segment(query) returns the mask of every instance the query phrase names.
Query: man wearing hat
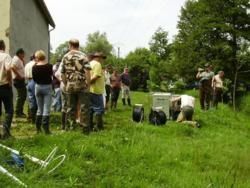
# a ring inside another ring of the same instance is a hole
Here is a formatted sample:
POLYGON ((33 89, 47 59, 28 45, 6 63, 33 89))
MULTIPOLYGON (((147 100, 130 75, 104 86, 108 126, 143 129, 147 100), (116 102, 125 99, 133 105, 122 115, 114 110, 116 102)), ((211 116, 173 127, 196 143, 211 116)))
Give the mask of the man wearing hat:
POLYGON ((63 57, 61 65, 61 78, 64 85, 64 89, 66 94, 67 112, 67 124, 66 131, 70 128, 74 128, 76 124, 75 118, 77 109, 78 101, 80 104, 80 108, 81 116, 83 120, 81 123, 83 128, 83 133, 89 133, 89 96, 88 92, 89 86, 89 66, 87 56, 79 50, 80 45, 78 39, 71 39, 69 42, 69 52, 63 57))
POLYGON ((105 86, 104 75, 102 68, 102 65, 101 65, 106 57, 103 53, 99 52, 95 52, 97 53, 92 54, 92 59, 90 63, 91 70, 90 73, 90 102, 91 100, 90 108, 91 112, 90 113, 90 126, 92 130, 101 130, 104 128, 103 125, 103 120, 102 118, 104 111, 103 94, 105 90, 105 86), (93 120, 94 114, 96 117, 96 121, 97 127, 94 127, 93 120))
POLYGON ((198 74, 197 72, 196 78, 199 79, 200 87, 200 101, 201 109, 203 110, 207 110, 209 109, 212 97, 212 86, 211 86, 213 75, 214 77, 214 72, 212 71, 212 67, 209 63, 205 64, 205 71, 203 71, 203 69, 198 68, 198 74))

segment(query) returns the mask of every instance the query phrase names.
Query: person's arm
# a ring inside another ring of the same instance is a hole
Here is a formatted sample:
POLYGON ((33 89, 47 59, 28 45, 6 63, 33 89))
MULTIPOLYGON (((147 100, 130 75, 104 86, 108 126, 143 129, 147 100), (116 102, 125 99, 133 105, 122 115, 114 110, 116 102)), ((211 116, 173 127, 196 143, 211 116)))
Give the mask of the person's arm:
POLYGON ((102 69, 100 64, 96 64, 93 68, 92 70, 94 74, 93 75, 90 80, 90 84, 92 84, 96 82, 96 80, 97 80, 101 77, 102 73, 102 69))
POLYGON ((5 62, 4 67, 5 65, 5 69, 7 72, 7 79, 11 87, 12 83, 12 74, 11 70, 12 62, 12 58, 8 55, 4 61, 5 62))
POLYGON ((212 81, 211 87, 214 89, 215 89, 215 83, 216 81, 215 76, 213 76, 212 81))
POLYGON ((65 87, 67 82, 65 72, 66 74, 65 69, 65 60, 64 57, 61 63, 62 64, 61 69, 61 79, 64 85, 65 85, 65 87))

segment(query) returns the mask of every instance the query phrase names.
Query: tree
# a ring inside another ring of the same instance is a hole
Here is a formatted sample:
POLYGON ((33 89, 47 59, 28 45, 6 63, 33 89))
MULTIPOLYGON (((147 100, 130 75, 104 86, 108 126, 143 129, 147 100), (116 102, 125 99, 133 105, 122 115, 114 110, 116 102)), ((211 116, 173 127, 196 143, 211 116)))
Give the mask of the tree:
POLYGON ((211 62, 215 67, 215 69, 223 69, 228 77, 234 81, 233 103, 235 109, 235 93, 238 73, 246 62, 241 60, 244 53, 244 46, 249 45, 250 37, 250 13, 249 15, 250 4, 249 0, 201 0, 195 1, 189 0, 181 11, 181 16, 178 25, 179 31, 174 45, 176 61, 176 66, 180 67, 179 74, 184 76, 192 72, 195 74, 196 69, 204 64, 204 62, 211 62), (186 70, 188 66, 190 69, 186 70))
POLYGON ((101 33, 98 31, 88 35, 86 44, 84 48, 84 51, 87 53, 99 52, 103 52, 104 54, 108 56, 111 55, 111 54, 113 47, 110 43, 107 38, 107 36, 105 32, 103 33, 101 33))
POLYGON ((169 57, 170 51, 170 47, 168 43, 168 32, 163 29, 160 26, 153 35, 152 38, 149 43, 150 48, 151 52, 155 53, 159 60, 167 60, 169 57))
POLYGON ((65 42, 61 44, 56 48, 55 53, 51 53, 51 57, 50 60, 51 58, 51 63, 54 64, 59 60, 61 60, 66 53, 67 53, 68 49, 68 42, 65 42))

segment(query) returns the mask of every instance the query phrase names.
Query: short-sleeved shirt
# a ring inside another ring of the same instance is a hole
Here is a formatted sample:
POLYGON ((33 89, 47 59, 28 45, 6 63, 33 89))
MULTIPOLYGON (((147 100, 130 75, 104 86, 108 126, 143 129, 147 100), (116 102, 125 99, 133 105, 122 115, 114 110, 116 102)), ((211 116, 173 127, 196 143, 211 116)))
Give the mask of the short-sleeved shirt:
POLYGON ((95 82, 90 85, 90 92, 96 94, 103 94, 105 90, 104 87, 105 86, 104 75, 102 68, 101 63, 95 60, 92 60, 90 63, 91 69, 90 73, 91 79, 94 77, 98 76, 99 77, 95 82))
POLYGON ((111 74, 107 71, 105 71, 105 85, 109 85, 110 86, 111 85, 110 80, 111 74))
MULTIPOLYGON (((24 63, 18 56, 14 56, 12 60, 12 66, 16 68, 16 70, 23 79, 25 77, 24 66, 25 68, 24 63)), ((12 75, 13 79, 16 79, 17 75, 12 71, 12 75)))
POLYGON ((189 106, 194 108, 195 100, 195 98, 191 96, 187 95, 181 95, 181 108, 183 108, 185 106, 189 106))
POLYGON ((9 84, 10 78, 8 78, 7 71, 8 69, 9 71, 11 67, 12 59, 10 55, 2 51, 0 51, 0 86, 3 85, 9 84))
POLYGON ((211 71, 209 72, 204 71, 204 73, 203 71, 200 75, 201 80, 200 78, 201 83, 203 80, 209 80, 213 78, 214 74, 215 73, 211 71))
POLYGON ((32 61, 28 62, 25 66, 24 70, 25 74, 25 78, 29 79, 33 78, 32 73, 32 67, 35 65, 35 61, 32 61))
POLYGON ((120 78, 121 78, 121 81, 124 85, 129 86, 130 86, 131 81, 130 76, 129 74, 123 73, 120 78))

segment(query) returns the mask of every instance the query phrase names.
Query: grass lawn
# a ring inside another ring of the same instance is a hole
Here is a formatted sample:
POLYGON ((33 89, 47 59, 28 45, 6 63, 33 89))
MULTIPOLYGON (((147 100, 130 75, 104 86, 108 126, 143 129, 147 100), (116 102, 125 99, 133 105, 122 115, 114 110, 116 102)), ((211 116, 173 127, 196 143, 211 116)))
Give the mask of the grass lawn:
MULTIPOLYGON (((235 113, 225 105, 220 105, 218 110, 212 110, 205 112, 200 111, 197 101, 195 117, 202 124, 200 129, 169 121, 165 126, 157 127, 148 124, 146 119, 143 124, 137 124, 131 121, 131 108, 123 107, 120 102, 117 111, 107 113, 105 117, 105 131, 93 133, 88 136, 82 134, 80 129, 64 133, 57 129, 60 124, 60 114, 53 114, 51 120, 52 136, 36 135, 34 126, 23 122, 17 122, 17 126, 12 131, 14 138, 1 142, 1 143, 42 159, 46 157, 55 146, 59 146, 58 155, 66 154, 66 159, 63 165, 49 175, 46 170, 40 170, 38 166, 25 159, 25 167, 23 171, 7 165, 5 161, 10 157, 9 152, 0 148, 0 164, 7 169, 30 187, 148 187, 171 187, 175 188, 192 187, 204 188, 235 187, 250 187, 250 121, 249 114, 235 113)), ((149 94, 136 92, 132 96, 132 103, 143 103, 148 117, 149 107, 149 94)), ((16 183, 7 176, 0 174, 0 187, 17 187, 16 183)))

